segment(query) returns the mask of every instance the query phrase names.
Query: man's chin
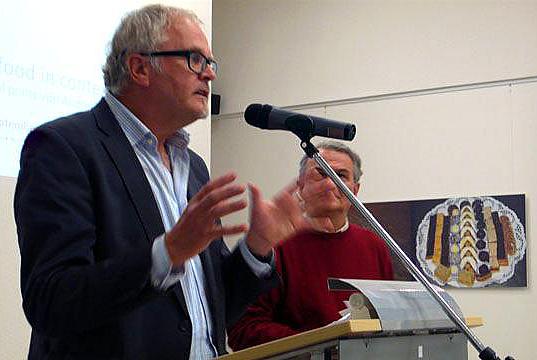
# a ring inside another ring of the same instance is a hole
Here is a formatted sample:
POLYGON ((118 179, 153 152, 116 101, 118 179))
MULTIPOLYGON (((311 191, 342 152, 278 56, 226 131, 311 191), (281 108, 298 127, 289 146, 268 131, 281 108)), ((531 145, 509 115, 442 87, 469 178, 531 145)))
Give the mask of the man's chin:
POLYGON ((202 96, 197 96, 196 98, 192 99, 192 101, 187 104, 187 109, 184 110, 189 111, 196 120, 200 119, 205 118, 207 117, 209 113, 209 109, 207 100, 206 99, 201 97, 202 96))
POLYGON ((197 118, 198 120, 207 118, 208 116, 208 112, 206 111, 207 112, 202 112, 198 114, 197 118))
POLYGON ((321 218, 325 217, 329 217, 335 213, 339 213, 344 211, 343 210, 340 206, 324 206, 321 208, 317 208, 312 210, 308 209, 307 214, 311 217, 321 218))
POLYGON ((204 109, 198 109, 193 112, 193 116, 191 116, 195 119, 194 121, 202 119, 207 118, 208 114, 208 109, 206 108, 202 108, 204 109))

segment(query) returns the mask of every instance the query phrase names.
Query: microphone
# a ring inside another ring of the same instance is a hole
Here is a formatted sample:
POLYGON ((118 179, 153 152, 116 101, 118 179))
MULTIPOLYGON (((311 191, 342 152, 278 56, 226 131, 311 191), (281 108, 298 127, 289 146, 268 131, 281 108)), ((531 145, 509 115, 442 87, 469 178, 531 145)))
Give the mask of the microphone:
POLYGON ((293 132, 303 140, 305 138, 309 139, 314 136, 319 136, 337 139, 348 140, 352 140, 356 133, 355 125, 351 124, 293 112, 277 108, 267 104, 251 104, 246 108, 244 116, 247 123, 251 125, 262 129, 277 130, 287 130, 293 132))

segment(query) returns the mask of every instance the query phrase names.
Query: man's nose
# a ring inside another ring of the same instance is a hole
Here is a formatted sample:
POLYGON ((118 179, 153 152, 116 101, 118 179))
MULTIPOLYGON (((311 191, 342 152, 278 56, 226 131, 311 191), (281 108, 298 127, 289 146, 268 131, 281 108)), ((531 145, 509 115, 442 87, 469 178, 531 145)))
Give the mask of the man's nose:
POLYGON ((322 187, 327 191, 333 191, 338 190, 336 185, 335 184, 329 177, 325 177, 321 182, 322 183, 322 187))
POLYGON ((204 70, 204 71, 200 73, 200 77, 204 80, 212 81, 212 80, 216 79, 217 76, 215 71, 211 66, 207 66, 204 70))

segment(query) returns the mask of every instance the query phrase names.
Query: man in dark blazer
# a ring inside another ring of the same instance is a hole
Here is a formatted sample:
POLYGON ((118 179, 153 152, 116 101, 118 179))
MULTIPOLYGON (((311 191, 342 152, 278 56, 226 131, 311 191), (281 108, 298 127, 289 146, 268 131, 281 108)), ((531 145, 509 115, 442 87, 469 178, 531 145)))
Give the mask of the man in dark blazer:
POLYGON ((32 131, 26 139, 21 157, 21 168, 15 194, 15 214, 21 254, 21 287, 24 311, 32 329, 29 359, 184 359, 209 358, 225 352, 225 327, 240 317, 246 305, 278 281, 272 266, 272 249, 277 242, 308 226, 291 194, 295 188, 283 189, 272 201, 263 200, 258 189, 250 184, 252 198, 250 225, 222 226, 218 218, 245 208, 247 203, 238 197, 246 188, 234 182, 235 175, 230 173, 210 181, 204 161, 187 147, 189 138, 183 127, 206 116, 210 81, 215 78, 217 67, 197 16, 182 9, 153 5, 130 13, 123 20, 113 37, 109 56, 103 69, 107 94, 93 109, 50 122, 32 131), (239 245, 230 253, 222 239, 222 235, 246 233, 239 245))

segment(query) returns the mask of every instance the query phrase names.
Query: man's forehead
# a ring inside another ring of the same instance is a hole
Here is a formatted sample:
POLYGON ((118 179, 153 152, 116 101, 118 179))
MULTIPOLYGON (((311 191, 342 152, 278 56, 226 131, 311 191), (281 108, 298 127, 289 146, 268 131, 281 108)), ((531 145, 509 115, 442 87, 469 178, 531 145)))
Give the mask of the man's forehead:
MULTIPOLYGON (((321 155, 326 161, 331 162, 337 162, 337 164, 344 167, 349 166, 352 170, 353 164, 351 157, 347 153, 335 150, 329 149, 320 149, 319 151, 321 155)), ((316 161, 310 158, 308 161, 308 166, 317 166, 316 161)))
POLYGON ((212 55, 208 42, 207 37, 200 24, 186 17, 175 17, 170 23, 170 25, 166 31, 167 33, 167 40, 165 44, 183 49, 196 50, 206 55, 212 55))

